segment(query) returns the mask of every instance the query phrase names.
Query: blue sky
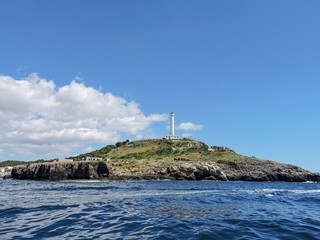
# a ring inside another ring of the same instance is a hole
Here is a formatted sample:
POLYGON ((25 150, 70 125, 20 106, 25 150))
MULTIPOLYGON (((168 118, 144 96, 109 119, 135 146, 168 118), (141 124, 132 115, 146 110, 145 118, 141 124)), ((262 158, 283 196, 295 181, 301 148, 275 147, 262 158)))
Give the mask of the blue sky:
POLYGON ((101 147, 119 140, 154 137, 159 137, 168 134, 168 115, 172 109, 176 115, 177 135, 189 135, 210 145, 219 145, 231 147, 241 154, 298 165, 309 170, 320 172, 319 134, 320 70, 320 2, 287 0, 275 1, 236 0, 224 1, 181 1, 177 0, 151 1, 95 1, 73 0, 67 1, 1 0, 0 5, 0 54, 0 116, 1 120, 0 141, 0 160, 13 159, 27 160, 70 155, 101 147), (189 122, 189 128, 180 127, 189 122))

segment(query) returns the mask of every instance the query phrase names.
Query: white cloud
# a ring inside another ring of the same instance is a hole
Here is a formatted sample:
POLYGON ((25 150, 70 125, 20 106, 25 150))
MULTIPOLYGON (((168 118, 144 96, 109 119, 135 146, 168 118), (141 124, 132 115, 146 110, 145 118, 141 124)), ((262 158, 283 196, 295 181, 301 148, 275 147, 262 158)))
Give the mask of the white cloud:
POLYGON ((180 136, 187 138, 193 137, 192 136, 192 134, 188 133, 185 133, 180 136))
POLYGON ((129 134, 135 136, 139 136, 154 122, 167 120, 167 114, 153 114, 148 116, 144 115, 138 104, 134 102, 128 102, 123 98, 115 96, 111 93, 104 93, 94 88, 85 86, 84 84, 73 81, 69 84, 58 88, 53 81, 40 78, 35 72, 24 79, 17 80, 9 76, 0 76, 0 145, 1 149, 10 150, 13 154, 30 155, 43 155, 48 156, 54 154, 65 154, 69 152, 73 149, 91 143, 112 143, 119 140, 121 136, 129 134))
POLYGON ((189 122, 183 122, 185 123, 181 123, 177 128, 177 129, 185 131, 195 131, 203 129, 203 125, 199 125, 189 122))

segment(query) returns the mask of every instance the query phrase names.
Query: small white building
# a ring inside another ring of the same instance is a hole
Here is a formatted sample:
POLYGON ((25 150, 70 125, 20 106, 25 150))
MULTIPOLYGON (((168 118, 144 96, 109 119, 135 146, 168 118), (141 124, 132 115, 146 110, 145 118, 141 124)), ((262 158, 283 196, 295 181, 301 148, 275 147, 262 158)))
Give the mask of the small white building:
POLYGON ((60 159, 56 159, 52 162, 56 162, 63 163, 61 162, 65 163, 69 162, 73 162, 73 160, 72 159, 58 158, 60 159))
POLYGON ((13 168, 12 166, 9 166, 5 167, 1 167, 0 169, 0 173, 2 173, 11 172, 13 168))
POLYGON ((9 166, 5 167, 5 172, 11 172, 13 168, 12 166, 9 166))
POLYGON ((82 157, 82 161, 101 161, 104 159, 100 157, 93 157, 85 156, 87 157, 82 157))

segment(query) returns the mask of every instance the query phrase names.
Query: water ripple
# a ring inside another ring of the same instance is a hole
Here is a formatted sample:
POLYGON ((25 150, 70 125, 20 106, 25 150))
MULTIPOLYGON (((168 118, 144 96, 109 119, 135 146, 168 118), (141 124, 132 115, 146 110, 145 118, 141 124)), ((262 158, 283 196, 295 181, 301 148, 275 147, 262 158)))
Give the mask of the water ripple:
POLYGON ((0 197, 0 233, 1 239, 320 239, 320 233, 320 184, 265 183, 219 182, 156 181, 130 182, 76 182, 4 181, 0 181, 0 190, 4 193, 0 197))

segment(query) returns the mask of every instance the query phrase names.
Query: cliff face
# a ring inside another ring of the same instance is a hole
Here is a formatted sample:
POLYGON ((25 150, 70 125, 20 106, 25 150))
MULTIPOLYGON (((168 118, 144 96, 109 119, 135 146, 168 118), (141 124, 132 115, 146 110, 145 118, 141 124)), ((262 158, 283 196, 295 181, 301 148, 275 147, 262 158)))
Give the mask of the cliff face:
POLYGON ((184 180, 207 180, 230 181, 272 181, 295 182, 305 182, 307 181, 320 182, 320 174, 312 173, 296 166, 267 161, 261 163, 261 165, 251 166, 243 166, 225 161, 225 164, 210 163, 206 162, 198 163, 189 163, 191 162, 180 163, 176 165, 152 167, 153 168, 143 169, 136 172, 128 171, 117 176, 118 178, 129 179, 161 179, 184 180))
POLYGON ((251 159, 251 161, 247 163, 239 163, 231 161, 223 160, 216 161, 217 163, 223 170, 227 177, 231 181, 273 181, 296 182, 305 182, 307 181, 320 182, 320 174, 310 172, 302 168, 292 165, 288 164, 284 164, 272 161, 256 159, 251 159))
POLYGON ((215 180, 226 181, 228 180, 224 172, 216 165, 212 163, 204 163, 206 162, 198 163, 194 163, 187 162, 181 163, 175 165, 161 166, 154 167, 150 168, 137 172, 128 172, 127 175, 122 175, 126 178, 151 179, 161 179, 184 180, 215 180))
POLYGON ((104 177, 109 177, 113 176, 112 170, 109 168, 105 162, 98 162, 100 163, 92 162, 69 162, 67 163, 44 163, 24 165, 17 166, 12 169, 11 175, 13 179, 21 179, 44 180, 55 180, 78 179, 96 179, 104 177))
POLYGON ((177 180, 206 180, 229 181, 273 181, 296 182, 303 182, 307 181, 320 182, 320 174, 312 173, 296 166, 278 163, 270 161, 264 161, 260 160, 259 163, 245 165, 230 161, 222 160, 216 163, 204 162, 181 162, 174 164, 142 168, 136 171, 128 169, 120 173, 114 174, 110 167, 104 162, 95 163, 85 162, 61 163, 47 163, 23 165, 14 167, 11 174, 13 179, 53 180, 80 179, 97 179, 104 178, 116 180, 166 179, 177 180))

